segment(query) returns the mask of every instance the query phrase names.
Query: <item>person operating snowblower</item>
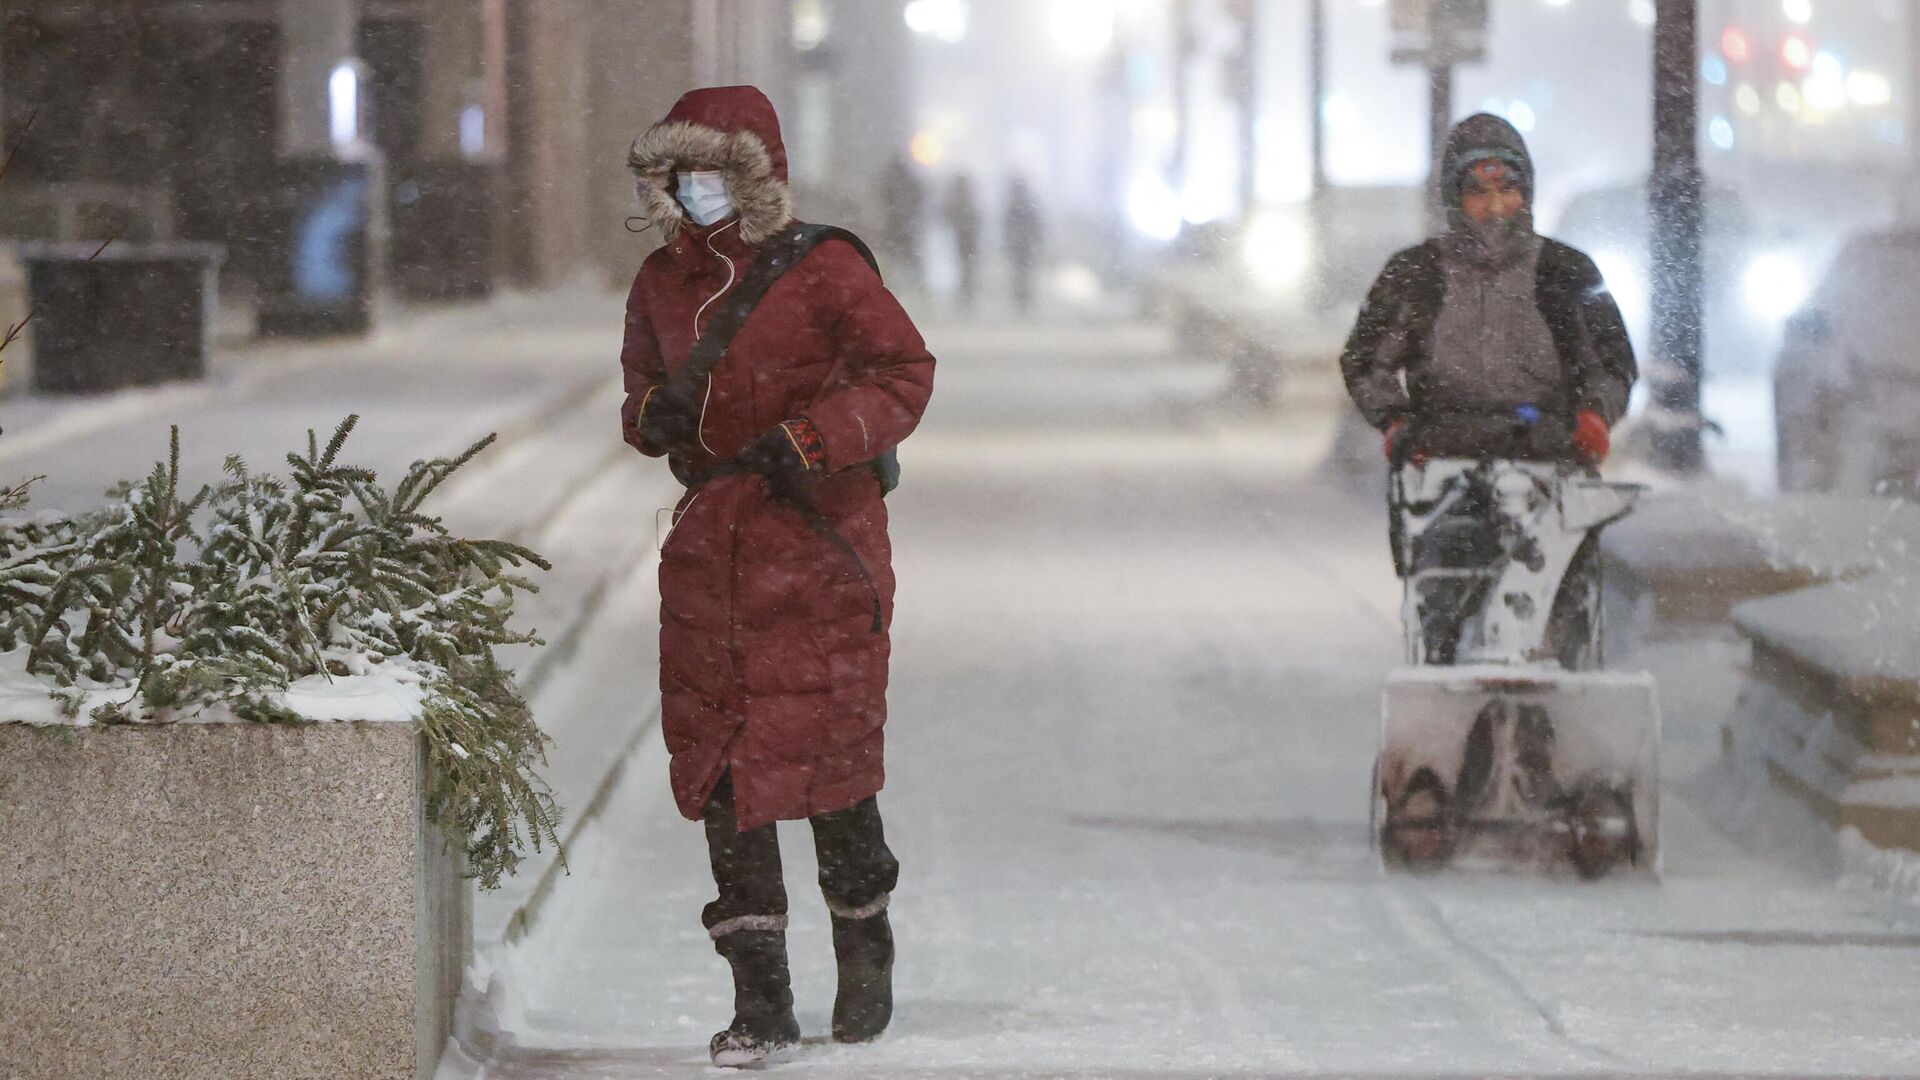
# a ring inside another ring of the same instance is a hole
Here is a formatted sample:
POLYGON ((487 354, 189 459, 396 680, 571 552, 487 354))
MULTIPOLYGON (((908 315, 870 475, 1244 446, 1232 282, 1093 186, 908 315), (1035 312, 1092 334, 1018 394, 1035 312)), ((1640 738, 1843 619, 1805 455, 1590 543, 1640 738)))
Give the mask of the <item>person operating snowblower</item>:
POLYGON ((1601 674, 1597 533, 1630 510, 1636 490, 1597 479, 1613 426, 1624 414, 1638 372, 1624 322, 1594 263, 1579 250, 1537 234, 1532 217, 1534 166, 1520 133, 1498 117, 1480 113, 1458 124, 1446 145, 1440 177, 1449 223, 1445 233, 1394 255, 1373 285, 1340 359, 1346 386, 1365 419, 1382 433, 1390 465, 1390 530, 1396 570, 1407 586, 1403 618, 1411 667, 1390 677, 1376 788, 1377 841, 1388 866, 1426 867, 1463 863, 1571 865, 1590 877, 1653 857, 1651 761, 1659 724, 1646 678, 1601 674))

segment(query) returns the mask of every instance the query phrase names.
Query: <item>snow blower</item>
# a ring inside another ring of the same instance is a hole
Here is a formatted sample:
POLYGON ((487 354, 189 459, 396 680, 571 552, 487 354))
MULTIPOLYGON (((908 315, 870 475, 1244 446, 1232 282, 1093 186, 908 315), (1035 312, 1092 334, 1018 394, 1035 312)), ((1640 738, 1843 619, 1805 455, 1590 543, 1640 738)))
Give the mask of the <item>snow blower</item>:
POLYGON ((1621 873, 1657 877, 1659 711, 1651 675, 1606 672, 1600 602, 1599 531, 1630 513, 1641 488, 1599 480, 1581 468, 1546 463, 1448 458, 1403 464, 1388 486, 1396 565, 1406 585, 1402 613, 1409 665, 1391 673, 1385 686, 1383 724, 1374 780, 1373 833, 1383 867, 1396 871, 1450 868, 1539 872, 1595 879, 1621 873))

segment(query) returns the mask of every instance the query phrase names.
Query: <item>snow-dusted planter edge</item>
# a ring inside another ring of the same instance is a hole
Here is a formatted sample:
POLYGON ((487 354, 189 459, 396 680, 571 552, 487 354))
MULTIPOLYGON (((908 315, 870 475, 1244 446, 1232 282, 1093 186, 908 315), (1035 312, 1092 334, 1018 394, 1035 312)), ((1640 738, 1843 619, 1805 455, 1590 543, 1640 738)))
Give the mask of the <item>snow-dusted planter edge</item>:
POLYGON ((1753 658, 1734 726, 1727 731, 1730 748, 1747 748, 1763 761, 1776 783, 1869 847, 1920 852, 1920 672, 1913 668, 1920 627, 1908 625, 1916 613, 1901 608, 1891 579, 1871 578, 1862 582, 1838 583, 1743 605, 1733 615, 1737 628, 1751 643, 1753 658))
POLYGON ((1906 903, 1920 906, 1920 853, 1882 848, 1871 843, 1857 829, 1843 828, 1840 833, 1839 844, 1843 865, 1843 880, 1846 884, 1890 895, 1906 903))
MULTIPOLYGON (((180 724, 88 725, 49 723, 44 716, 0 720, 0 898, 0 1075, 27 1077, 120 1076, 429 1077, 448 1040, 461 974, 471 949, 470 887, 462 875, 460 852, 425 815, 426 761, 423 739, 405 717, 295 725, 225 722, 211 715, 180 724)), ((370 700, 391 700, 391 687, 364 687, 370 700)))
POLYGON ((1704 488, 1662 492, 1644 500, 1632 516, 1607 530, 1601 538, 1609 634, 1616 643, 1629 649, 1645 641, 1717 631, 1731 623, 1734 608, 1745 602, 1833 582, 1855 580, 1884 570, 1889 562, 1908 558, 1913 539, 1920 537, 1920 512, 1893 500, 1837 495, 1794 495, 1760 499, 1720 489, 1704 488))

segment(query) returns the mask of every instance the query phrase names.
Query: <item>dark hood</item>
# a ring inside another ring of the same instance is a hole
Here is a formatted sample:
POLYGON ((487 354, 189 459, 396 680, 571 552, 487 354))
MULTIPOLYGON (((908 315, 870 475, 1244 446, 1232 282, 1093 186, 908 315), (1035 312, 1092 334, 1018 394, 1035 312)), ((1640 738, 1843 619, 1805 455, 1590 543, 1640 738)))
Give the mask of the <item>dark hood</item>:
POLYGON ((1478 162, 1495 159, 1505 162, 1520 173, 1527 203, 1517 222, 1519 232, 1530 235, 1534 232, 1533 203, 1535 188, 1534 164, 1523 137, 1508 121, 1488 113, 1479 113, 1464 119, 1453 128, 1448 138, 1442 160, 1442 199, 1447 209, 1450 232, 1458 236, 1474 231, 1461 212, 1462 177, 1466 170, 1478 162))

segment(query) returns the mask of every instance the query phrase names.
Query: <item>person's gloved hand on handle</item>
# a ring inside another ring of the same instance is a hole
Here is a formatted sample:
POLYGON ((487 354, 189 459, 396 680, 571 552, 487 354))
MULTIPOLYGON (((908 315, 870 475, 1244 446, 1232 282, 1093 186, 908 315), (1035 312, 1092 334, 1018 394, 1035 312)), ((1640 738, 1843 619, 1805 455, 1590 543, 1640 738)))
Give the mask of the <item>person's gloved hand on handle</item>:
POLYGON ((1604 462, 1610 452, 1610 429, 1604 418, 1594 410, 1581 410, 1576 414, 1573 436, 1575 450, 1587 464, 1597 467, 1604 462))
MULTIPOLYGON (((1404 419, 1395 419, 1389 423, 1383 434, 1383 451, 1389 463, 1396 466, 1401 464, 1398 453, 1402 439, 1408 437, 1407 424, 1404 419)), ((1421 467, 1428 462, 1428 455, 1415 448, 1406 458, 1407 462, 1421 467)))

